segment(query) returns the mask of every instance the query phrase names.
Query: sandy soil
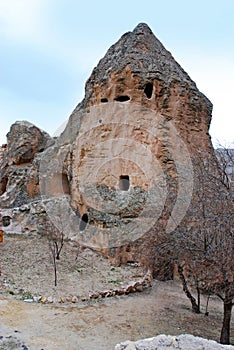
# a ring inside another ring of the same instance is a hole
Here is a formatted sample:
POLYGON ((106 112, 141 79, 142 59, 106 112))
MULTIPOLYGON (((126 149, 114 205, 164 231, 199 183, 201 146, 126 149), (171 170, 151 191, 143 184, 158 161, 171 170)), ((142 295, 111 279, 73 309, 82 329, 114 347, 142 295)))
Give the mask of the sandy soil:
POLYGON ((57 260, 58 280, 56 289, 54 286, 54 272, 52 258, 47 240, 43 237, 39 236, 11 236, 5 237, 4 242, 0 247, 0 261, 2 272, 1 280, 2 282, 2 293, 7 291, 8 294, 13 294, 19 299, 29 298, 35 296, 51 297, 56 299, 77 296, 88 296, 90 291, 102 289, 115 288, 125 284, 129 281, 141 278, 144 274, 141 268, 133 266, 114 267, 109 264, 107 260, 89 249, 79 252, 77 248, 67 242, 65 243, 60 256, 60 260, 57 260))
MULTIPOLYGON (((204 314, 196 315, 191 312, 189 302, 182 292, 180 285, 171 281, 167 282, 154 281, 152 288, 139 293, 93 301, 59 304, 26 303, 22 299, 35 295, 52 296, 56 298, 61 296, 84 295, 91 290, 111 288, 138 277, 144 273, 140 268, 130 266, 119 268, 110 266, 105 259, 87 250, 79 254, 76 261, 76 249, 67 244, 62 253, 58 268, 58 288, 53 287, 53 270, 46 241, 37 237, 7 237, 0 247, 2 273, 0 280, 0 350, 7 349, 53 350, 57 349, 78 350, 109 350, 114 349, 114 345, 121 341, 149 337, 164 333, 174 335, 185 333, 201 336, 210 339, 218 340, 222 318, 222 304, 215 298, 211 299, 208 318, 204 314), (4 342, 12 342, 12 346, 4 347, 4 342)), ((207 299, 203 297, 202 303, 203 311, 207 299)), ((232 343, 234 343, 234 329, 232 329, 232 343)))

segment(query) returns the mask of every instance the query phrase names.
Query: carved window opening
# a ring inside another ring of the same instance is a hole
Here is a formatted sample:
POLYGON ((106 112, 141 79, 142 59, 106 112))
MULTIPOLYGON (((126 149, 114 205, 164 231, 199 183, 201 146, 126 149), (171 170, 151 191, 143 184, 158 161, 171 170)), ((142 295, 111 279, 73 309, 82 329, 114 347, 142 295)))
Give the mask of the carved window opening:
POLYGON ((11 224, 11 220, 10 216, 3 216, 2 219, 2 223, 3 227, 6 227, 10 225, 11 224))
POLYGON ((125 102, 131 99, 130 98, 130 97, 126 95, 121 95, 123 96, 119 96, 114 99, 116 101, 121 102, 125 102))
POLYGON ((108 99, 106 98, 101 98, 101 103, 107 103, 108 101, 108 99))
POLYGON ((152 97, 153 89, 153 84, 151 83, 147 83, 144 89, 144 92, 147 98, 150 99, 152 97))
POLYGON ((87 214, 83 214, 81 218, 80 227, 79 226, 80 231, 84 231, 87 225, 88 221, 88 216, 87 214))
POLYGON ((130 187, 130 180, 128 175, 121 175, 119 179, 119 187, 121 191, 128 191, 130 187))

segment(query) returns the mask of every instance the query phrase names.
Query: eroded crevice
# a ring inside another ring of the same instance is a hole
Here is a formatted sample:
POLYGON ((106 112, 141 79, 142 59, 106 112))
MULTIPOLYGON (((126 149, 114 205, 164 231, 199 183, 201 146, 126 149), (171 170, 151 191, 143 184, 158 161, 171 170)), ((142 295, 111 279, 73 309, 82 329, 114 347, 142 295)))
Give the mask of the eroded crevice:
POLYGON ((62 176, 62 185, 63 193, 65 194, 69 194, 70 196, 70 186, 69 181, 67 176, 68 175, 63 173, 62 176))
POLYGON ((5 193, 7 188, 8 178, 6 175, 2 180, 0 184, 0 196, 4 194, 5 193))

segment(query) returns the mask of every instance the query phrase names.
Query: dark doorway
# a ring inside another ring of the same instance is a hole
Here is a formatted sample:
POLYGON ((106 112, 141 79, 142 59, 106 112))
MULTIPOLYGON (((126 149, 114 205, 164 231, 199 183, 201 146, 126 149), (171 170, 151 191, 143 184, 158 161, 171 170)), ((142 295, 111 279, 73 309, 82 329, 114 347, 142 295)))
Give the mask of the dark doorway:
POLYGON ((84 231, 87 225, 88 221, 88 216, 87 214, 83 214, 81 218, 80 225, 79 229, 81 230, 79 231, 84 231))
POLYGON ((150 99, 152 97, 153 89, 153 84, 151 83, 147 83, 144 89, 144 92, 148 99, 150 99))
POLYGON ((130 180, 128 175, 121 175, 119 179, 119 187, 121 191, 128 191, 130 186, 130 180))

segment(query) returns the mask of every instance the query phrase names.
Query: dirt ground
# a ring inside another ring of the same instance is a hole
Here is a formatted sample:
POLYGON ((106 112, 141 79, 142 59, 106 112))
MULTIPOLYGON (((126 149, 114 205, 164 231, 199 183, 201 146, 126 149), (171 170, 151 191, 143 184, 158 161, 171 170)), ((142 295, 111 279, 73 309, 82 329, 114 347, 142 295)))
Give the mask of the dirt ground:
MULTIPOLYGON (((109 350, 114 349, 115 344, 125 340, 135 340, 160 334, 169 334, 174 335, 187 333, 218 341, 222 319, 222 305, 216 297, 211 298, 208 317, 203 314, 197 315, 191 312, 190 305, 179 284, 171 281, 165 282, 153 281, 153 286, 143 292, 91 301, 80 301, 76 303, 66 302, 62 304, 56 302, 52 304, 33 303, 22 301, 37 296, 54 299, 86 296, 91 291, 117 287, 142 276, 144 272, 138 267, 133 266, 117 267, 110 266, 106 260, 88 249, 77 255, 77 249, 66 243, 58 265, 58 285, 55 289, 53 282, 53 268, 47 242, 44 238, 16 236, 7 236, 0 246, 0 258, 2 272, 0 278, 0 350, 20 349, 25 350, 53 350, 57 349, 74 350, 109 350)), ((205 310, 206 298, 202 299, 202 309, 205 310)), ((234 330, 232 326, 231 341, 234 344, 234 330)))

